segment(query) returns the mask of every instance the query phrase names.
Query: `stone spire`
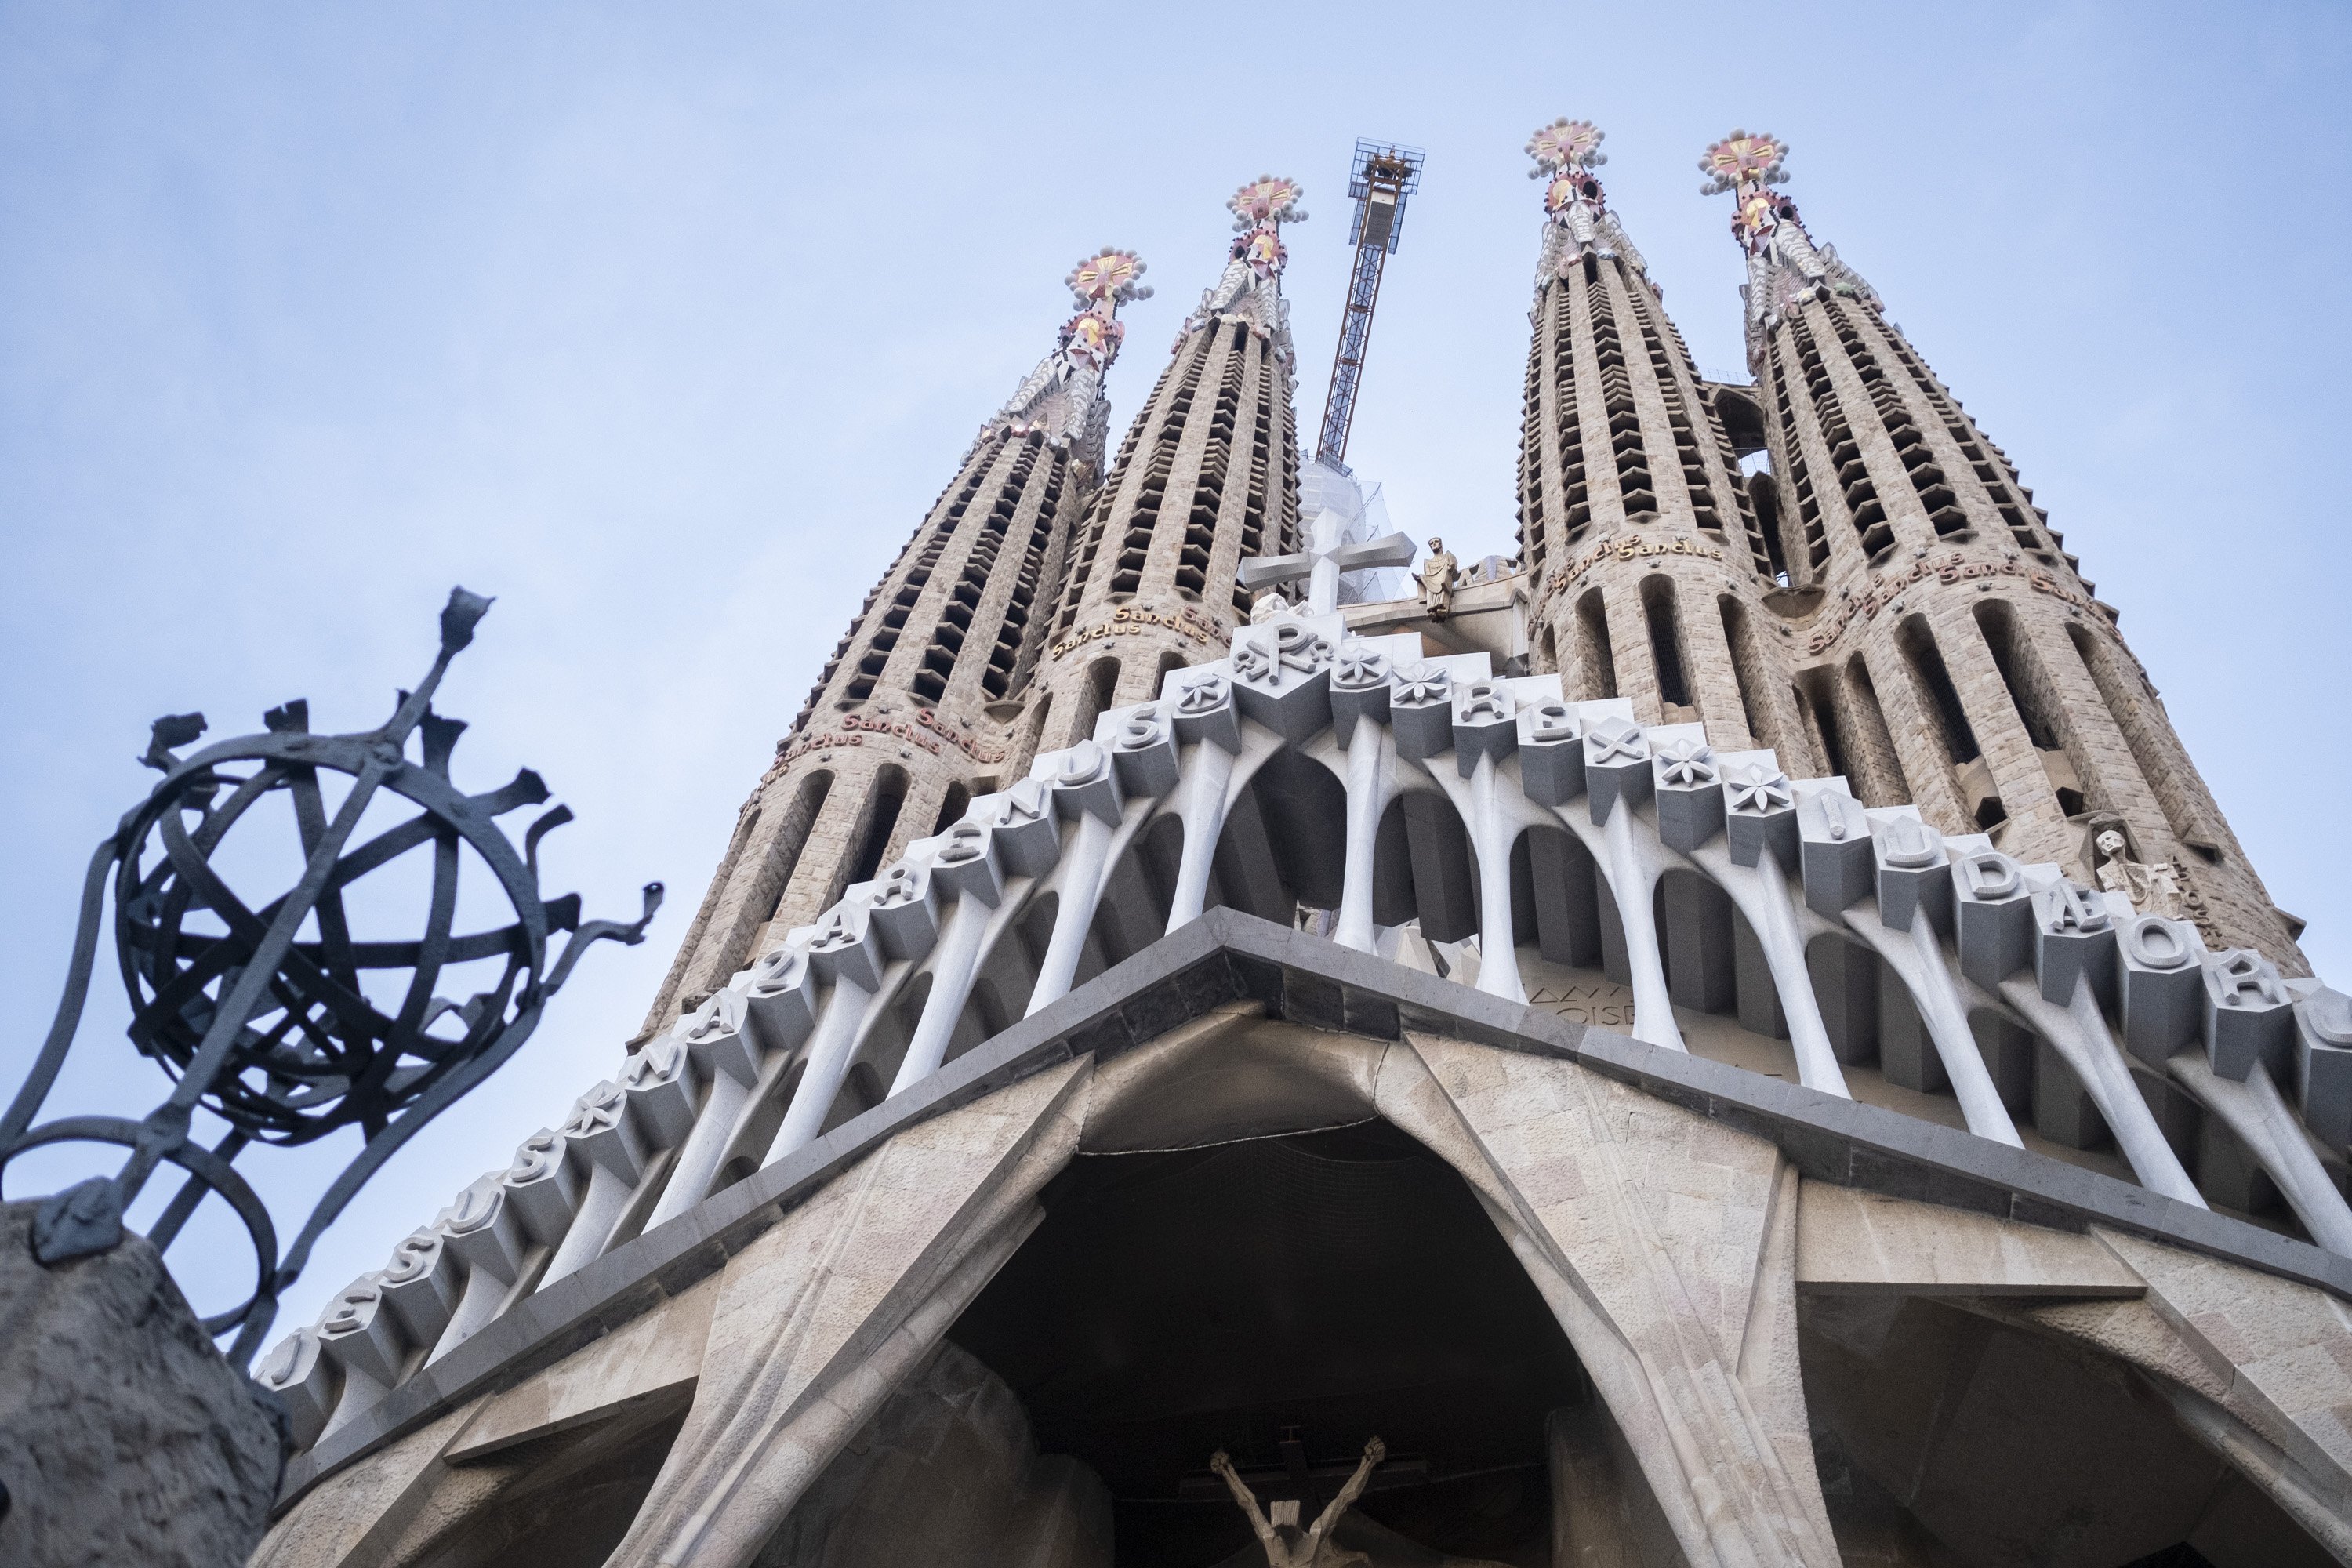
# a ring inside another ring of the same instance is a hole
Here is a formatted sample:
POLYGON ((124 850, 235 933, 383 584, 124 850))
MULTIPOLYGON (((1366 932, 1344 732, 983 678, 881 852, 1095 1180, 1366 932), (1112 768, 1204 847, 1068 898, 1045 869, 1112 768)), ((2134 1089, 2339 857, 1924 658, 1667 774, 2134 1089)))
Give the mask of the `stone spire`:
POLYGON ((1076 541, 1039 683, 1027 744, 1055 747, 1090 734, 1094 717, 1108 707, 1153 697, 1166 669, 1223 656, 1233 626, 1247 618, 1250 595, 1236 581, 1242 560, 1297 550, 1297 469, 1292 344, 1280 280, 1287 259, 1281 226, 1304 221, 1297 183, 1264 174, 1229 198, 1235 230, 1223 271, 1180 330, 1171 360, 1129 433, 1076 541))
POLYGON ((1629 697, 1644 722, 1703 721, 1714 744, 1735 749, 1778 742, 1795 724, 1786 684, 1767 679, 1762 596, 1776 586, 1764 536, 1755 526, 1735 458, 1710 396, 1597 176, 1603 133, 1589 121, 1562 119, 1536 132, 1527 149, 1546 188, 1519 458, 1521 556, 1535 589, 1534 667, 1563 674, 1571 698, 1629 697))
POLYGON ((1822 773, 1845 774, 1868 805, 1914 805, 1944 832, 1989 832, 2004 853, 2054 861, 2094 887, 2114 858, 2100 840, 2119 832, 2123 862, 2179 889, 2179 911, 2196 921, 2210 947, 2256 946, 2291 973, 2303 973, 2294 922, 2276 910, 2173 730, 2145 672, 2011 463, 1889 320, 1872 287, 1808 231, 1784 193, 1786 142, 1736 130, 1702 156, 1703 194, 1733 195, 1732 233, 1746 257, 1747 345, 1770 456, 1771 483, 1759 487, 1791 582, 1784 601, 1800 619, 1787 646, 1807 734, 1822 773))
POLYGON ((1056 345, 983 426, 949 484, 840 642, 740 816, 738 828, 647 1023, 657 1028, 751 959, 772 921, 785 930, 812 917, 911 840, 960 816, 966 801, 1003 783, 1014 736, 1010 701, 1029 679, 1076 521, 1086 513, 1100 475, 1108 409, 1102 384, 1125 334, 1118 306, 1150 295, 1135 254, 1108 247, 1078 263, 1066 279, 1078 310, 1060 329, 1056 345))

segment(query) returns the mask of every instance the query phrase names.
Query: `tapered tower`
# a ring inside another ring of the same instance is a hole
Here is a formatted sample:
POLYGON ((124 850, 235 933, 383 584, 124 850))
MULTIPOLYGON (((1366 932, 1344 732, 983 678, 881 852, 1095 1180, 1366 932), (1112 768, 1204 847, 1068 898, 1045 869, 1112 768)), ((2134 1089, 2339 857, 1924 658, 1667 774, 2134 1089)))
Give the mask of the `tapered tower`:
POLYGON ((1078 310, 1061 328, 1058 342, 982 429, 953 478, 840 642, 750 800, 647 1024, 656 1029, 754 956, 763 931, 803 923, 914 839, 960 817, 970 797, 998 786, 1018 736, 1011 700, 1031 677, 1074 525, 1092 500, 1102 468, 1108 416, 1103 380, 1124 339, 1118 306, 1149 295, 1137 256, 1108 247, 1081 262, 1066 279, 1078 310))
POLYGON ((1297 498, 1294 353, 1281 281, 1286 260, 1280 226, 1303 221, 1297 184, 1267 174, 1244 186, 1229 200, 1236 231, 1223 273, 1180 330, 1171 362, 1126 438, 1076 542, 1031 715, 1029 743, 1052 748, 1088 736, 1099 711, 1154 695, 1166 670, 1224 656, 1233 626, 1248 616, 1249 596, 1235 581, 1242 559, 1296 549, 1297 498))
POLYGON ((1598 174, 1603 133, 1588 121, 1562 120, 1538 131, 1527 148, 1546 187, 1545 222, 1535 285, 1519 463, 1521 559, 1535 586, 1535 667, 1561 673, 1572 699, 1629 698, 1643 722, 1702 721, 1717 748, 1788 747, 1799 732, 1787 684, 1769 678, 1779 658, 1765 595, 1775 588, 1774 563, 1751 510, 1727 435, 1642 258, 1607 203, 1598 174))
POLYGON ((2112 859, 2156 868, 2178 887, 2178 906, 2213 947, 2252 946, 2300 974, 2299 922, 2277 911, 2173 730, 2145 672, 2011 464, 1884 313, 1877 293, 1827 245, 1817 245, 1784 193, 1786 142, 1735 131, 1701 158, 1709 193, 1734 195, 1733 235, 1747 255, 1746 336, 1774 469, 1772 524, 1804 618, 1793 640, 1794 678, 1814 752, 1872 805, 1912 803, 1946 832, 1990 832, 2000 847, 2023 860, 2053 860, 2094 887, 2112 859), (2110 832, 2122 837, 2121 857, 2100 847, 2110 832))

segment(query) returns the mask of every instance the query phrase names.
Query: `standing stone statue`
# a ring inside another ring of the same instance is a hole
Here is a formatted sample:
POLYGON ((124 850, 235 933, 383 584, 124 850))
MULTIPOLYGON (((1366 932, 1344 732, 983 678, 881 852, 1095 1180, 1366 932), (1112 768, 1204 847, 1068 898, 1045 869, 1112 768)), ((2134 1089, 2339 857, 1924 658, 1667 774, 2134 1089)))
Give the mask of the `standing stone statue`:
POLYGON ((1222 1478, 1248 1517, 1266 1554, 1269 1568, 1338 1568, 1368 1561, 1361 1554, 1336 1547, 1328 1542, 1330 1532, 1364 1490, 1373 1469, 1385 1458, 1386 1448, 1381 1439, 1375 1436, 1367 1445, 1357 1469, 1311 1526, 1302 1531, 1298 1524, 1299 1503, 1296 1499, 1274 1501, 1271 1519, 1260 1510, 1255 1495, 1241 1479, 1223 1449, 1212 1457, 1211 1468, 1222 1478))
POLYGON ((1429 542, 1430 551, 1420 569, 1424 611, 1431 618, 1443 618, 1448 612, 1457 568, 1457 559, 1444 548, 1442 537, 1433 536, 1429 542))

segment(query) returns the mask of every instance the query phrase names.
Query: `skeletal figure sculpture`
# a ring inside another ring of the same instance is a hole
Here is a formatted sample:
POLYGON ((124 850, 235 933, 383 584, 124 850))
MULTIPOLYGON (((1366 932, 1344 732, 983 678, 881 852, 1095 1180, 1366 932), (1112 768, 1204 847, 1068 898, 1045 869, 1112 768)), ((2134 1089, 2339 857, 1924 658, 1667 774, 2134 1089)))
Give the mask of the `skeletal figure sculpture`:
POLYGON ((2124 893, 2139 912, 2171 919, 2182 918, 2184 911, 2176 869, 2168 862, 2144 863, 2130 858, 2125 835, 2112 828, 2099 834, 2095 843, 2100 858, 2096 872, 2102 890, 2124 893))
POLYGON ((1362 1554, 1328 1544, 1328 1538, 1340 1519, 1362 1493, 1375 1467, 1386 1457, 1385 1444, 1377 1436, 1368 1443, 1357 1469, 1311 1526, 1301 1529, 1298 1522, 1299 1504, 1296 1499, 1274 1501, 1271 1519, 1260 1508, 1254 1493, 1234 1470, 1228 1455, 1221 1449, 1211 1459, 1211 1468, 1222 1478, 1249 1519, 1266 1554, 1269 1568, 1343 1568, 1370 1562, 1362 1554))

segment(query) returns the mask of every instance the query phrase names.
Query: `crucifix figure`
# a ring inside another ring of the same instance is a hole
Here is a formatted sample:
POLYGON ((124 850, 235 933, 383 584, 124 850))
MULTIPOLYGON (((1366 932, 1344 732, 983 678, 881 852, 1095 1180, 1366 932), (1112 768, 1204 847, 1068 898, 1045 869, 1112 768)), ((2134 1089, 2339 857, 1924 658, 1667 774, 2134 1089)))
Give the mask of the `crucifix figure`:
POLYGON ((1336 611, 1340 575, 1342 572, 1410 564, 1415 550, 1408 537, 1399 531, 1370 542, 1349 542, 1343 540, 1348 520, 1335 509, 1324 509, 1309 525, 1307 548, 1300 553, 1270 557, 1252 557, 1240 563, 1238 574, 1241 586, 1253 592, 1301 578, 1308 579, 1306 610, 1310 615, 1328 615, 1336 611))
POLYGON ((1211 1468, 1224 1482, 1248 1517, 1265 1552, 1270 1568, 1340 1568, 1344 1563, 1363 1562, 1361 1555, 1329 1546, 1328 1537, 1341 1517, 1363 1492, 1372 1471, 1385 1458, 1385 1445, 1377 1436, 1368 1443, 1357 1469, 1311 1526, 1302 1530, 1298 1523, 1299 1503, 1295 1499, 1274 1501, 1270 1517, 1261 1510, 1255 1494, 1235 1471, 1228 1455, 1220 1449, 1211 1459, 1211 1468))

